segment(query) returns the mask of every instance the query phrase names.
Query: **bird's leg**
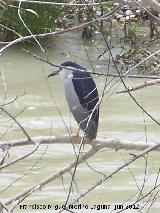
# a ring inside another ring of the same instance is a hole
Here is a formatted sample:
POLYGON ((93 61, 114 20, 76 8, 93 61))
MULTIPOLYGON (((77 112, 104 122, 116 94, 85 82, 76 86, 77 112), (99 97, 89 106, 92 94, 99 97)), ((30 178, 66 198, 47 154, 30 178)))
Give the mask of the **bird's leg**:
POLYGON ((78 143, 81 143, 80 131, 80 127, 78 127, 78 129, 76 133, 75 138, 78 143))
POLYGON ((80 127, 78 127, 78 129, 76 133, 77 138, 81 136, 79 136, 80 131, 80 127))
POLYGON ((82 143, 83 147, 84 150, 85 138, 82 138, 81 140, 80 134, 80 130, 81 130, 79 126, 78 129, 76 133, 75 138, 77 143, 80 144, 82 143))
POLYGON ((80 132, 80 127, 79 127, 76 133, 75 138, 77 143, 80 144, 81 144, 81 142, 83 143, 83 147, 84 149, 84 145, 87 144, 91 145, 93 149, 96 149, 96 144, 94 139, 92 140, 87 137, 85 137, 84 136, 83 141, 81 141, 80 132))

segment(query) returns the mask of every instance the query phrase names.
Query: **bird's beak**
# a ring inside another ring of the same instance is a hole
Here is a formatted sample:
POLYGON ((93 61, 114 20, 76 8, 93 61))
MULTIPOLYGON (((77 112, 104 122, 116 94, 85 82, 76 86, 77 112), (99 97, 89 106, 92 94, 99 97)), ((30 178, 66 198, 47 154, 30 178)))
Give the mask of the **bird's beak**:
POLYGON ((62 69, 57 69, 59 70, 54 71, 47 76, 50 77, 58 75, 61 70, 62 69))

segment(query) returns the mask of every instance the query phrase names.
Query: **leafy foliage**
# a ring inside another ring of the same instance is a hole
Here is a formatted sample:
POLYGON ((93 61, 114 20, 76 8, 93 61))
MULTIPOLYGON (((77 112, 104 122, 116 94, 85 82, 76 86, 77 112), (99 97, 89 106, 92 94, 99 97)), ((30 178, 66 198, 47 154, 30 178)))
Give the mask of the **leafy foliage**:
MULTIPOLYGON (((26 4, 21 4, 20 15, 21 13, 22 18, 26 25, 31 31, 34 34, 44 33, 52 31, 57 28, 59 27, 63 27, 61 20, 64 14, 64 8, 60 7, 50 6, 46 5, 42 5, 25 3, 26 4)), ((18 4, 16 3, 11 4, 13 5, 12 7, 8 7, 4 12, 2 17, 1 18, 1 24, 2 24, 12 29, 17 32, 23 36, 25 36, 29 34, 29 33, 23 24, 19 17, 18 12, 18 4)), ((5 29, 1 29, 1 39, 6 40, 10 40, 12 39, 17 36, 12 32, 5 29)), ((66 2, 69 0, 57 0, 53 2, 66 2)))

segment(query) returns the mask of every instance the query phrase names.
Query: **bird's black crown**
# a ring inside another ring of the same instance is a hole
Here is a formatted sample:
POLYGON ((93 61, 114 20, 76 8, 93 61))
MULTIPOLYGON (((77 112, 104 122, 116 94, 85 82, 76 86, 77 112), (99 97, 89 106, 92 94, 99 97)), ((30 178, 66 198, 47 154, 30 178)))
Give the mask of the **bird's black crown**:
POLYGON ((60 65, 63 66, 76 68, 81 70, 85 70, 87 69, 83 67, 74 62, 70 61, 65 61, 67 62, 64 62, 60 65))

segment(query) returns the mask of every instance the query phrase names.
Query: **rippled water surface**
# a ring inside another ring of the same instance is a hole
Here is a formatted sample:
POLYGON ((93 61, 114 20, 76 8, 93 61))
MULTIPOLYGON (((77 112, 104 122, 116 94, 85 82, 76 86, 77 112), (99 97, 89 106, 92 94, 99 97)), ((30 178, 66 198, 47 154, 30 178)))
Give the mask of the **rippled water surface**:
MULTIPOLYGON (((17 96, 17 100, 5 107, 12 115, 17 116, 17 119, 26 130, 31 137, 37 136, 54 135, 63 135, 68 134, 65 124, 74 133, 77 129, 77 125, 69 111, 64 95, 60 77, 49 79, 46 76, 51 72, 53 68, 35 59, 31 56, 21 51, 20 48, 13 48, 4 54, 1 60, 1 68, 2 72, 0 81, 1 95, 0 100, 2 105, 5 98, 5 91, 7 91, 6 102, 10 102, 17 96)), ((101 104, 100 111, 100 121, 98 133, 98 137, 115 138, 132 143, 144 142, 151 142, 158 143, 160 136, 160 127, 140 110, 131 98, 126 94, 116 94, 115 91, 124 88, 120 82, 111 87, 112 83, 108 83, 113 78, 109 77, 107 86, 108 91, 105 95, 101 104)), ((128 201, 130 203, 134 201, 138 195, 138 191, 144 186, 144 195, 156 185, 153 184, 160 184, 160 180, 157 177, 160 163, 159 152, 154 152, 145 157, 136 161, 113 176, 81 200, 82 204, 87 204, 91 207, 95 204, 103 204, 110 205, 109 209, 100 212, 112 212, 116 204, 122 204, 128 201)), ((55 173, 76 159, 72 145, 66 145, 54 144, 52 145, 41 145, 39 149, 31 156, 1 171, 0 178, 0 199, 4 201, 33 185, 49 175, 55 173)), ((100 173, 109 174, 133 156, 128 153, 137 153, 137 151, 121 151, 116 152, 110 149, 103 149, 94 156, 78 167, 76 173, 76 181, 79 193, 83 192, 103 177, 100 173)), ((67 173, 63 178, 58 178, 45 186, 26 199, 23 203, 29 205, 39 204, 61 205, 65 202, 71 179, 71 174, 67 173)), ((85 54, 84 47, 71 43, 78 38, 73 37, 71 42, 71 37, 65 37, 50 46, 47 50, 48 58, 54 63, 58 64, 66 60, 75 60, 85 66, 91 68, 90 64, 77 58, 77 55, 85 59, 85 54)), ((160 121, 160 104, 159 87, 153 86, 133 93, 140 104, 155 118, 160 121)), ((0 118, 1 123, 0 128, 1 141, 8 141, 25 137, 23 133, 15 123, 2 112, 0 118)), ((19 157, 32 149, 32 146, 12 148, 9 153, 9 160, 19 157)), ((94 77, 99 91, 100 97, 103 90, 105 78, 94 77)), ((160 198, 158 196, 150 212, 160 212, 160 198)), ((94 61, 98 53, 93 47, 86 47, 90 56, 94 61)), ((145 80, 136 80, 126 79, 125 83, 131 86, 142 82, 145 80)), ((34 211, 33 206, 28 208, 25 212, 54 212, 49 210, 34 211)), ((107 68, 103 65, 99 65, 96 70, 105 72, 107 68)), ((43 56, 39 48, 35 48, 31 51, 42 56, 43 56)), ((148 202, 148 208, 157 192, 157 189, 148 202)), ((85 152, 89 150, 89 146, 86 145, 82 151, 85 152)), ((74 184, 74 189, 73 196, 77 196, 76 187, 74 184)), ((19 205, 15 212, 23 212, 19 205)), ((138 212, 135 210, 127 210, 127 212, 138 212)), ((89 212, 97 212, 91 208, 89 212)), ((83 211, 77 212, 87 212, 84 208, 83 211)), ((142 212, 146 212, 143 208, 142 212)))

